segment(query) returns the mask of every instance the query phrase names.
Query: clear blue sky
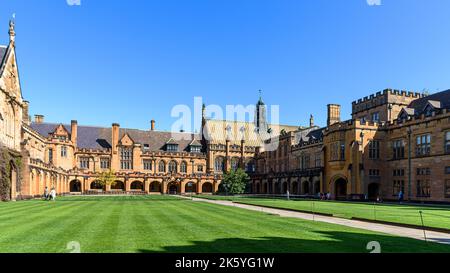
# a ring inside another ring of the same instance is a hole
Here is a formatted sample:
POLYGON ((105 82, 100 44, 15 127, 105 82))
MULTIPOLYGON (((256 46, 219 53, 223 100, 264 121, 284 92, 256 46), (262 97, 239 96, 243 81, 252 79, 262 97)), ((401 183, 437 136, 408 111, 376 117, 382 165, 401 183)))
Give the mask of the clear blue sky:
POLYGON ((262 89, 265 103, 280 105, 280 123, 306 125, 312 112, 318 124, 326 124, 326 103, 338 103, 343 106, 343 119, 349 118, 352 101, 389 87, 393 88, 420 91, 426 88, 431 92, 450 88, 450 0, 381 0, 382 6, 368 6, 366 0, 123 0, 81 0, 81 6, 68 6, 65 0, 0 0, 0 44, 8 43, 8 19, 16 12, 17 50, 24 97, 31 102, 31 114, 44 114, 47 121, 64 123, 76 118, 80 124, 109 126, 118 121, 123 127, 148 128, 150 119, 156 119, 158 129, 169 129, 176 119, 170 117, 171 108, 177 104, 193 105, 193 96, 202 96, 206 104, 255 104, 258 98, 258 89, 262 89))

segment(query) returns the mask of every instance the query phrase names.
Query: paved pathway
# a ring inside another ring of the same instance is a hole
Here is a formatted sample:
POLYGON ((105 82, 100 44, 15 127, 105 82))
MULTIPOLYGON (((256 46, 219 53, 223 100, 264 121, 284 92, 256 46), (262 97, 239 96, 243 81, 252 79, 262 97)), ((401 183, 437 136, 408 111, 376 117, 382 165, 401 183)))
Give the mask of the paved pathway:
MULTIPOLYGON (((193 198, 192 200, 196 202, 204 202, 221 205, 237 207, 249 210, 263 212, 278 215, 284 217, 288 217, 329 223, 341 225, 378 232, 403 237, 407 237, 421 240, 425 240, 423 229, 418 229, 394 226, 385 224, 369 223, 367 222, 327 216, 309 214, 300 212, 269 208, 252 205, 233 203, 232 201, 214 200, 199 198, 193 198)), ((431 231, 426 231, 427 240, 430 241, 445 244, 450 244, 450 234, 446 233, 431 231)))

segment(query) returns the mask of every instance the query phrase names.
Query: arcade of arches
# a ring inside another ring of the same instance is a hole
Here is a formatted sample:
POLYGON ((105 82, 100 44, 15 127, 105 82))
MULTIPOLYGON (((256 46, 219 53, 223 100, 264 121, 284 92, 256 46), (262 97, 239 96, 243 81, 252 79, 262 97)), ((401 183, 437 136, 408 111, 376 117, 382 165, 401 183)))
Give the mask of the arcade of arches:
POLYGON ((198 181, 194 180, 178 181, 162 181, 152 180, 148 181, 134 180, 127 181, 117 180, 110 185, 103 185, 99 180, 94 180, 88 184, 88 182, 84 183, 82 179, 74 179, 69 182, 69 189, 70 193, 81 193, 89 191, 136 192, 142 192, 150 194, 202 194, 200 193, 211 194, 217 191, 220 181, 198 181))

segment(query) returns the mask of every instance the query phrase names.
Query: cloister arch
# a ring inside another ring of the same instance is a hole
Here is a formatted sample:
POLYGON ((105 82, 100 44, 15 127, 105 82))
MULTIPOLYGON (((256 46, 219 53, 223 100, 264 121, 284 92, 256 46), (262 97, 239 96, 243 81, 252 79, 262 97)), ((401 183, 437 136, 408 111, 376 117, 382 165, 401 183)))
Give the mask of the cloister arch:
POLYGON ((90 189, 93 190, 104 190, 105 188, 102 182, 98 180, 93 181, 90 185, 90 189))
POLYGON ((111 186, 111 190, 120 191, 125 191, 125 183, 121 181, 115 181, 111 186))
POLYGON ((344 177, 340 177, 336 179, 334 183, 335 195, 335 199, 346 199, 347 197, 347 181, 344 177))
POLYGON ((140 181, 135 181, 131 183, 130 188, 131 190, 136 191, 144 191, 144 183, 140 181))
POLYGON ((306 195, 310 194, 310 182, 308 181, 304 181, 302 184, 302 192, 305 196, 306 195))
POLYGON ((196 183, 192 181, 188 181, 190 182, 186 183, 185 188, 185 193, 195 193, 196 191, 196 183))
POLYGON ((81 193, 82 191, 82 183, 78 180, 72 180, 69 185, 70 189, 70 192, 73 193, 81 193))
POLYGON ((213 193, 213 184, 210 182, 205 182, 204 184, 203 182, 202 188, 202 192, 205 193, 213 193))
POLYGON ((157 181, 154 181, 150 183, 149 191, 153 193, 160 192, 161 192, 161 183, 157 181))
POLYGON ((299 186, 298 188, 298 183, 299 182, 295 181, 293 182, 292 183, 292 193, 294 194, 298 194, 299 186))
POLYGON ((180 192, 180 183, 176 182, 170 182, 167 187, 168 193, 171 194, 179 194, 180 192))

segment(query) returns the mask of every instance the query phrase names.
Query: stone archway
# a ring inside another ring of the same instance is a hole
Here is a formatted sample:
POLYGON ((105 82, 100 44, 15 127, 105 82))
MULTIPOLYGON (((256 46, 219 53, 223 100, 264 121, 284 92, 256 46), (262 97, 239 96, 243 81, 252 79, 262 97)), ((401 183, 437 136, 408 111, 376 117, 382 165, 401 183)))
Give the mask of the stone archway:
POLYGON ((299 182, 295 181, 291 183, 292 193, 293 194, 297 195, 298 193, 298 183, 299 182))
POLYGON ((140 181, 135 181, 131 183, 130 188, 133 191, 144 191, 144 183, 140 181))
POLYGON ((150 185, 149 190, 152 193, 160 193, 161 191, 161 183, 157 181, 152 181, 150 185))
POLYGON ((336 179, 335 183, 334 181, 335 189, 335 199, 339 200, 343 200, 347 199, 347 194, 348 196, 347 189, 347 183, 348 183, 346 179, 341 177, 341 178, 336 179))
POLYGON ((168 193, 169 194, 173 194, 175 195, 180 193, 179 184, 180 183, 174 182, 170 182, 167 187, 168 193))
POLYGON ((378 183, 372 183, 368 185, 368 199, 371 200, 377 200, 377 199, 380 195, 380 184, 378 183))
POLYGON ((261 192, 261 186, 259 182, 256 184, 256 194, 260 194, 261 192))
POLYGON ((268 193, 268 184, 269 183, 265 182, 263 184, 263 193, 266 194, 268 193))
POLYGON ((90 189, 93 190, 104 190, 105 188, 105 186, 98 180, 93 181, 90 185, 90 189))
POLYGON ((281 193, 283 194, 286 194, 288 190, 288 183, 286 182, 282 182, 281 186, 282 185, 281 193))
POLYGON ((111 190, 116 191, 125 191, 125 183, 121 181, 115 181, 111 186, 111 190))
POLYGON ((69 185, 70 189, 70 192, 73 193, 81 193, 82 191, 82 185, 80 181, 78 180, 72 180, 69 185))
POLYGON ((308 181, 304 181, 302 184, 302 191, 303 195, 309 195, 310 193, 310 182, 308 181))
POLYGON ((187 184, 186 182, 185 189, 185 193, 196 193, 196 183, 191 181, 190 180, 187 184))
POLYGON ((202 188, 202 192, 205 193, 213 193, 213 187, 212 183, 208 182, 204 182, 206 183, 203 183, 202 188))

